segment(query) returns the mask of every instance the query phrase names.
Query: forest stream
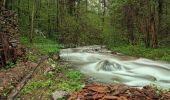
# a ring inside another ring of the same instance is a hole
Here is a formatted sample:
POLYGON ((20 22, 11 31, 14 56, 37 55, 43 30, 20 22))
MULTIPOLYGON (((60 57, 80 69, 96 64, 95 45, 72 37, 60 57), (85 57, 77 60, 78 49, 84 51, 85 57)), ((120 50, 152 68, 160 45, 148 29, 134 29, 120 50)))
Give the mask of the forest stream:
POLYGON ((93 82, 112 83, 121 83, 134 87, 142 87, 146 85, 153 84, 166 88, 170 88, 170 64, 163 62, 159 61, 155 61, 143 58, 137 58, 133 57, 125 56, 122 54, 117 54, 110 51, 103 46, 100 46, 96 45, 94 46, 89 46, 74 48, 63 49, 60 51, 60 55, 61 59, 62 59, 69 62, 69 63, 74 65, 74 66, 80 70, 80 72, 84 74, 93 78, 94 78, 93 82))

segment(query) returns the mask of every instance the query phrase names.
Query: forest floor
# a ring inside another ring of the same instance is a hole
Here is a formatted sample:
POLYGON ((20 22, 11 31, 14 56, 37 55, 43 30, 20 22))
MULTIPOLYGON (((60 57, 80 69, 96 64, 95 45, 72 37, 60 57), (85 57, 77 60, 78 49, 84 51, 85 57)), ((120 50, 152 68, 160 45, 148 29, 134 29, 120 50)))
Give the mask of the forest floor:
MULTIPOLYGON (((32 76, 26 84, 19 92, 17 96, 18 99, 23 100, 50 100, 53 98, 58 98, 64 96, 66 97, 60 100, 65 100, 73 98, 78 99, 95 99, 96 97, 96 100, 101 99, 106 100, 110 99, 121 100, 127 100, 132 99, 137 100, 137 98, 143 98, 143 100, 152 100, 154 97, 158 100, 169 100, 170 98, 170 93, 166 91, 160 89, 156 87, 145 87, 142 89, 131 88, 127 86, 123 85, 123 86, 120 84, 116 85, 93 83, 90 82, 88 77, 83 76, 80 72, 70 67, 71 65, 68 63, 61 60, 57 60, 59 59, 55 56, 59 50, 59 47, 54 42, 47 39, 41 39, 37 37, 34 41, 34 44, 29 44, 27 39, 25 38, 21 38, 21 43, 26 47, 27 55, 26 55, 28 62, 21 62, 16 65, 12 65, 11 63, 12 68, 6 69, 1 70, 0 75, 0 83, 3 83, 5 88, 0 88, 2 90, 3 90, 0 95, 0 98, 8 96, 11 90, 15 88, 16 84, 18 84, 25 76, 29 74, 29 72, 37 66, 40 59, 41 60, 44 56, 48 56, 49 57, 42 62, 40 64, 35 71, 32 76), (5 81, 2 80, 4 79, 5 81)), ((116 48, 118 49, 113 51, 119 51, 123 49, 121 48, 122 49, 116 48)))
POLYGON ((82 87, 84 79, 81 73, 75 70, 71 69, 67 63, 62 61, 58 61, 58 57, 57 53, 59 49, 55 42, 52 41, 44 38, 44 39, 38 37, 34 38, 34 42, 35 43, 31 44, 27 42, 27 38, 23 37, 20 39, 21 43, 26 50, 26 57, 27 61, 23 61, 19 62, 19 60, 16 65, 11 62, 7 68, 1 69, 0 76, 0 100, 6 100, 7 97, 9 97, 14 89, 18 91, 16 99, 17 98, 23 100, 29 100, 27 99, 36 100, 47 100, 47 99, 51 100, 52 96, 52 93, 58 90, 66 91, 68 93, 79 90, 82 87), (29 80, 24 87, 18 90, 19 85, 20 83, 24 84, 22 82, 33 70, 33 74, 31 75, 29 80), (44 59, 43 61, 41 60, 44 59))

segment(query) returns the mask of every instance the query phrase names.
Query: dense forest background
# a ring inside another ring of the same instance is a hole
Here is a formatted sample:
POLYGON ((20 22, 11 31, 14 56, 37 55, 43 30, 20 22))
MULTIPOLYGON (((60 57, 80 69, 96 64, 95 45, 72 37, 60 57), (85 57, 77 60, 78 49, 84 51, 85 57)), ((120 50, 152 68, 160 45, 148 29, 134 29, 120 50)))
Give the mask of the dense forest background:
MULTIPOLYGON (((146 97, 145 99, 155 93, 152 98, 163 98, 170 95, 166 91, 170 91, 155 86, 160 83, 164 85, 168 84, 168 78, 170 58, 170 0, 0 0, 0 79, 0 99, 7 96, 11 99, 17 96, 23 98, 39 100, 37 98, 50 98, 55 93, 60 94, 59 90, 63 90, 69 93, 80 90, 86 83, 98 82, 98 80, 90 76, 92 75, 102 77, 103 85, 104 77, 112 79, 111 81, 132 84, 134 83, 134 87, 139 86, 135 84, 143 84, 153 82, 153 86, 144 87, 140 93, 146 97), (77 71, 78 66, 85 68, 86 64, 89 72, 95 72, 88 76, 83 76, 82 71, 77 71), (83 50, 69 48, 81 47, 80 46, 90 46, 83 50), (114 77, 110 76, 110 72, 116 70, 121 73, 116 72, 114 77), (78 53, 72 53, 72 50, 78 51, 78 53), (68 51, 61 50, 69 47, 68 51), (103 74, 96 74, 101 70, 103 74), (84 55, 89 51, 88 56, 84 55), (89 45, 100 45, 98 46, 91 46, 89 45), (121 78, 122 75, 126 77, 121 78), (145 94, 146 92, 152 94, 145 94), (90 69, 96 69, 93 71, 90 69), (106 74, 107 70, 109 74, 106 74), (156 92, 152 92, 153 89, 156 92)), ((110 90, 115 92, 122 90, 128 89, 129 97, 136 98, 135 96, 140 90, 136 89, 132 94, 127 87, 116 85, 116 90, 110 90)), ((110 97, 111 93, 112 92, 108 92, 110 97)), ((96 90, 95 97, 98 92, 96 90)), ((90 92, 90 97, 92 97, 90 92)))
POLYGON ((14 10, 18 13, 18 19, 20 26, 20 31, 22 35, 29 36, 31 42, 36 35, 40 35, 45 38, 46 37, 57 41, 58 43, 70 45, 74 44, 75 45, 80 45, 103 44, 107 45, 110 47, 124 45, 141 45, 144 47, 150 47, 154 48, 162 46, 169 46, 170 40, 169 41, 170 35, 170 0, 6 0, 6 4, 7 8, 14 10))

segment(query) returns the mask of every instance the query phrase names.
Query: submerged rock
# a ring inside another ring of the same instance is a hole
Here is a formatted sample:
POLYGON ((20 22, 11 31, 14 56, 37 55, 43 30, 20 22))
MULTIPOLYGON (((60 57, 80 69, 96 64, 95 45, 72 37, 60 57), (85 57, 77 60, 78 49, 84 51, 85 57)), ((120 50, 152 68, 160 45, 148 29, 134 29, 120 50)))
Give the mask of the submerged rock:
POLYGON ((101 61, 97 64, 96 69, 98 71, 102 70, 105 71, 112 71, 121 70, 122 68, 120 67, 122 66, 116 63, 111 63, 107 60, 102 60, 104 61, 101 61))

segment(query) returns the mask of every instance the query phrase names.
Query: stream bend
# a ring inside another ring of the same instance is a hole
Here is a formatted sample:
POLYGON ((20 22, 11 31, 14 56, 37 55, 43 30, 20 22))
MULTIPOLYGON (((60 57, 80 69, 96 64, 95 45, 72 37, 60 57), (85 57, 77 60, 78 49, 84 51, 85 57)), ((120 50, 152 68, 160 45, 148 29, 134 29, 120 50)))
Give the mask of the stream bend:
POLYGON ((92 80, 106 83, 122 83, 127 85, 136 87, 140 87, 151 84, 155 84, 162 87, 170 89, 170 64, 164 62, 154 61, 147 59, 142 58, 138 58, 114 54, 113 54, 108 50, 102 46, 94 45, 96 46, 90 46, 75 48, 64 49, 60 51, 60 58, 71 63, 76 67, 84 74, 88 76, 92 77, 96 80, 92 80))

